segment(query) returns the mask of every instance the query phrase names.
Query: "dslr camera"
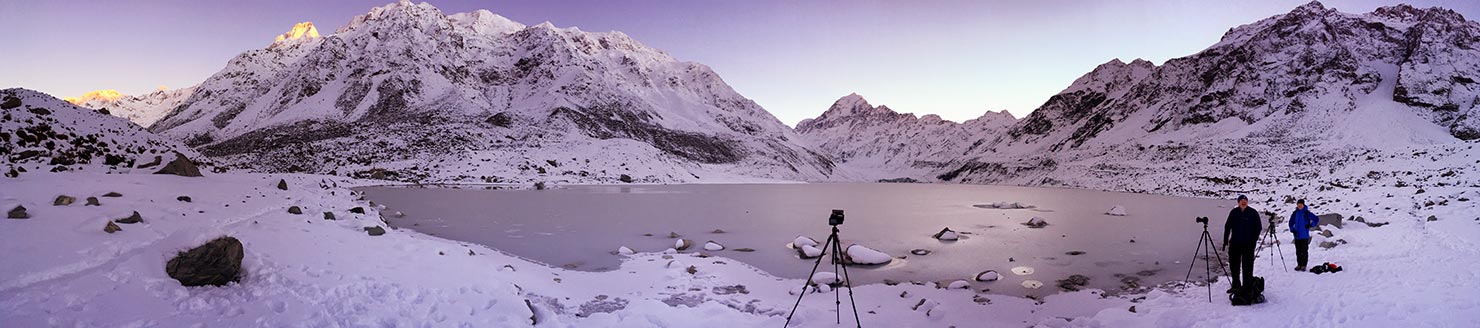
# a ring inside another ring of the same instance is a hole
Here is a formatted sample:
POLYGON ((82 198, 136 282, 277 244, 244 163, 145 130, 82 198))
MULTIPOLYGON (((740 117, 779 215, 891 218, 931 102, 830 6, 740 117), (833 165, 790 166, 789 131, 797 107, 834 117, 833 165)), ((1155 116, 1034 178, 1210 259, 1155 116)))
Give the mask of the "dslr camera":
POLYGON ((845 218, 844 211, 840 209, 833 209, 828 219, 829 225, 833 226, 837 226, 843 224, 845 218))
POLYGON ((1195 217, 1195 222, 1198 223, 1206 224, 1209 222, 1209 218, 1207 217, 1197 217, 1196 219, 1195 217))

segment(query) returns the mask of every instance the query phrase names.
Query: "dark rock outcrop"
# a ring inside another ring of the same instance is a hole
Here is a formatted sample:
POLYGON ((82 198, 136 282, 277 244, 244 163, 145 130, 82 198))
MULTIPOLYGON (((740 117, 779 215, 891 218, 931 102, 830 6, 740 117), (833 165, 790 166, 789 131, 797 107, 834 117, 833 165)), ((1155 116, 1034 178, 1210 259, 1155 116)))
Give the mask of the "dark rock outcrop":
POLYGON ((241 269, 241 262, 244 255, 244 248, 241 242, 234 237, 224 236, 177 255, 166 264, 166 272, 171 278, 175 279, 185 286, 219 286, 238 281, 241 269))
POLYGON ((199 177, 203 176, 200 172, 196 165, 183 155, 175 152, 176 158, 167 164, 154 174, 169 174, 190 177, 199 177))

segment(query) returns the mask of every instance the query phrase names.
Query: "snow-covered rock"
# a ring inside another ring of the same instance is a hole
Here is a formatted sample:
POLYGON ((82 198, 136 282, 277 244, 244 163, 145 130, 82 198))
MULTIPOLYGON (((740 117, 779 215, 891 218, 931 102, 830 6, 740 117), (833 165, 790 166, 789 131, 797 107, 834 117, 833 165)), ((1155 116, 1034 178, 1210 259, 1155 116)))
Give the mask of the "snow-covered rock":
POLYGON ((994 270, 989 270, 978 273, 975 277, 974 275, 974 280, 986 282, 999 280, 1001 277, 999 273, 994 270))
POLYGON ((708 251, 718 251, 726 249, 723 245, 713 241, 709 241, 704 245, 704 249, 708 251))
POLYGON ((1040 228, 1044 227, 1048 225, 1047 221, 1039 217, 1033 217, 1022 224, 1032 228, 1040 228))
POLYGON ((632 249, 626 246, 622 246, 618 248, 617 253, 621 255, 634 255, 635 251, 632 249))
POLYGON ((942 229, 941 231, 933 235, 933 238, 944 241, 953 241, 958 240, 959 237, 957 232, 952 230, 947 227, 942 229))
POLYGON ((816 240, 806 236, 798 236, 791 242, 791 247, 812 246, 819 246, 819 244, 816 240))
POLYGON ((813 274, 810 279, 811 283, 818 285, 829 285, 839 283, 841 282, 841 280, 836 273, 823 271, 821 271, 813 274))
POLYGON ((846 257, 850 263, 868 265, 872 265, 885 264, 890 262, 894 259, 887 254, 861 245, 854 244, 849 246, 845 249, 846 257))
POLYGON ((673 248, 679 251, 686 250, 694 245, 693 241, 686 239, 676 239, 673 248))
POLYGON ((806 259, 815 258, 822 255, 823 251, 819 248, 815 246, 809 245, 804 245, 797 249, 798 254, 801 258, 806 259))
POLYGON ((968 289, 972 287, 969 281, 963 280, 956 280, 949 283, 946 287, 946 289, 968 289))
POLYGON ((1106 212, 1107 215, 1116 216, 1125 216, 1127 215, 1125 207, 1121 205, 1116 205, 1106 212))

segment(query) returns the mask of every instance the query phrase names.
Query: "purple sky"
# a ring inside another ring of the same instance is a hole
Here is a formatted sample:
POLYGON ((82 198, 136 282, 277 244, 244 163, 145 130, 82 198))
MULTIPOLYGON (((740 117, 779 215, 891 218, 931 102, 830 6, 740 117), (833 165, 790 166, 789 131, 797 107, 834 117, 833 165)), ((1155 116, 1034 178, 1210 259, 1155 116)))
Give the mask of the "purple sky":
MULTIPOLYGON (((528 25, 550 20, 559 27, 577 26, 588 31, 619 30, 648 45, 662 49, 680 59, 710 65, 740 93, 757 101, 787 124, 820 114, 832 101, 853 91, 902 112, 935 113, 956 121, 973 118, 988 110, 1010 109, 1019 118, 1090 69, 1113 58, 1145 58, 1156 63, 1193 53, 1215 43, 1228 28, 1289 11, 1304 0, 1216 1, 1147 0, 1143 1, 639 1, 515 1, 432 1, 447 14, 484 8, 528 25)), ((240 52, 264 47, 298 21, 313 21, 326 36, 355 16, 391 1, 206 1, 184 0, 98 1, 34 1, 0 0, 0 44, 0 87, 20 86, 40 90, 59 97, 77 96, 89 90, 112 88, 128 94, 147 93, 159 86, 182 87, 200 83, 240 52)), ((1480 2, 1423 0, 1407 2, 1420 7, 1440 6, 1451 8, 1472 19, 1480 16, 1480 2)), ((1330 0, 1322 3, 1346 12, 1366 12, 1396 1, 1330 0)))

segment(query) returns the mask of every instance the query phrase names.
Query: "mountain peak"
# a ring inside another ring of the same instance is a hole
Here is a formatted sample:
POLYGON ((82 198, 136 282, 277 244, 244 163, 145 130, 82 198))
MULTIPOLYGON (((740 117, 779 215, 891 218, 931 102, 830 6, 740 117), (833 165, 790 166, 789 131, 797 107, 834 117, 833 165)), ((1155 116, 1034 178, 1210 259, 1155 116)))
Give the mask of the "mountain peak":
POLYGON ((295 40, 307 38, 317 38, 321 36, 312 22, 301 22, 296 24, 287 32, 277 36, 274 42, 281 42, 287 40, 295 40))
POLYGON ((79 97, 67 97, 62 99, 75 105, 81 105, 88 102, 96 100, 107 102, 115 101, 125 96, 125 95, 113 89, 101 89, 88 92, 79 97))
POLYGON ((1294 9, 1292 12, 1320 12, 1328 9, 1319 1, 1311 1, 1294 9))

